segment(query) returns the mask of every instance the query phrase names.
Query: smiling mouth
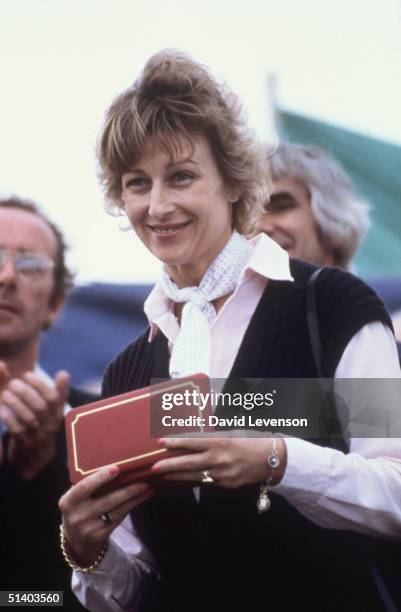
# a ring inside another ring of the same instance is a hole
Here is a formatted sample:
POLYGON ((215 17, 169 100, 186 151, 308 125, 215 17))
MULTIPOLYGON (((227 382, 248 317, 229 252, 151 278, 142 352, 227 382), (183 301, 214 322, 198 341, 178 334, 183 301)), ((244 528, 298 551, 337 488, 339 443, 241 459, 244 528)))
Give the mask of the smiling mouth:
POLYGON ((171 235, 175 233, 189 225, 190 221, 178 224, 154 225, 148 225, 152 232, 158 235, 162 236, 167 235, 171 235))

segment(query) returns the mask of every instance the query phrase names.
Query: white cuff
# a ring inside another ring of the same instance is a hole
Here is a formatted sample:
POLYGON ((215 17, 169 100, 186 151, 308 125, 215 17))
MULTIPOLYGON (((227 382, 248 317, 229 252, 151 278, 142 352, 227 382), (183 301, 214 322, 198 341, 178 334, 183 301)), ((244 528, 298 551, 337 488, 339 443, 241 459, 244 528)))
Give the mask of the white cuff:
POLYGON ((309 517, 321 513, 320 499, 325 496, 329 484, 330 476, 332 471, 333 453, 343 454, 330 448, 321 447, 310 442, 296 438, 284 438, 287 449, 287 466, 282 480, 271 490, 282 495, 293 505, 304 513, 306 509, 309 517))

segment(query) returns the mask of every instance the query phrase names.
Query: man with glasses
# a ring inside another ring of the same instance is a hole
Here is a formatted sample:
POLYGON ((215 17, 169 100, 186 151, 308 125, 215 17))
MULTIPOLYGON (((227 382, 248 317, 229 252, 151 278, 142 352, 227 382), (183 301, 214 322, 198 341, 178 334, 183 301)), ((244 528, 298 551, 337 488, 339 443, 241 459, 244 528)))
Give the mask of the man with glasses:
POLYGON ((0 440, 2 460, 0 473, 0 590, 64 590, 64 601, 69 610, 81 609, 73 596, 69 597, 69 578, 58 550, 58 499, 68 486, 63 434, 63 415, 69 405, 76 406, 94 399, 86 394, 69 388, 68 372, 59 371, 53 380, 37 365, 41 333, 53 323, 63 307, 67 293, 72 284, 72 276, 65 263, 65 243, 61 231, 31 202, 14 198, 0 200, 0 429, 2 436, 0 440))

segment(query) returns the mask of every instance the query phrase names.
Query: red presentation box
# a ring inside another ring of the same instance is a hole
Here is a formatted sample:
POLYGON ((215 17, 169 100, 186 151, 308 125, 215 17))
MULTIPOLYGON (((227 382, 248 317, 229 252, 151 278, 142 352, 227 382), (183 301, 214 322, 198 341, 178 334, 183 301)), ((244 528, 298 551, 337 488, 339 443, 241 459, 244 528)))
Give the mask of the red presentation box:
MULTIPOLYGON (((67 414, 65 419, 68 455, 68 463, 71 482, 75 484, 90 474, 111 465, 118 465, 121 473, 111 483, 107 490, 118 488, 132 482, 148 479, 155 476, 150 469, 155 462, 163 458, 184 454, 188 454, 188 450, 178 451, 170 451, 158 444, 158 437, 152 437, 152 423, 158 422, 165 412, 162 406, 162 399, 165 393, 179 394, 194 391, 205 394, 210 392, 209 378, 201 373, 187 378, 176 379, 88 404, 74 409, 67 414)), ((199 434, 211 428, 190 425, 176 429, 170 433, 165 428, 162 435, 184 435, 199 434)), ((200 416, 199 406, 191 405, 172 410, 175 416, 186 417, 193 417, 193 422, 200 416)), ((202 416, 211 410, 209 405, 206 410, 202 410, 202 416)))

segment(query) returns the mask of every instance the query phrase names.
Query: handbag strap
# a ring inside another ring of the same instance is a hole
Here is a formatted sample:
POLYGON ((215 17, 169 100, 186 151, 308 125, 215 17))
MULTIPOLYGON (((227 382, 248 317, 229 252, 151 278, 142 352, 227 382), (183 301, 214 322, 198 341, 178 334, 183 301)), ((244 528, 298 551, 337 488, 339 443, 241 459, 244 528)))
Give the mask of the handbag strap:
POLYGON ((306 306, 307 324, 313 357, 317 372, 319 378, 324 378, 322 362, 322 346, 317 313, 316 298, 316 287, 318 279, 322 269, 320 268, 314 271, 308 280, 306 290, 306 306))
POLYGON ((340 425, 337 405, 333 395, 333 386, 329 391, 322 379, 327 378, 325 375, 322 360, 322 344, 317 313, 316 298, 316 288, 318 279, 322 269, 316 269, 308 280, 306 290, 306 298, 307 324, 313 357, 319 381, 320 387, 323 393, 324 401, 322 405, 325 406, 327 436, 321 440, 325 439, 331 447, 346 453, 350 452, 345 440, 344 435, 339 435, 339 429, 340 425))

